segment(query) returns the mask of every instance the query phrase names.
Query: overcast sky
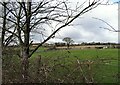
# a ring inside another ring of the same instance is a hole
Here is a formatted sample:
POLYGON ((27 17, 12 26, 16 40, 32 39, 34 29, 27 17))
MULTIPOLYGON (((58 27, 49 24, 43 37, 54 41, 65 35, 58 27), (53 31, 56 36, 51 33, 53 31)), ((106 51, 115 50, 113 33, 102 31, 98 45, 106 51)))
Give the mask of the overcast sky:
MULTIPOLYGON (((48 42, 51 43, 60 42, 64 42, 61 40, 65 37, 69 37, 73 39, 75 43, 88 42, 118 42, 118 34, 117 32, 113 32, 99 27, 105 27, 105 28, 110 27, 103 22, 99 20, 93 19, 93 17, 99 18, 105 21, 115 28, 117 31, 118 27, 118 4, 113 4, 115 5, 100 5, 96 8, 88 12, 81 17, 83 18, 79 18, 74 21, 73 24, 77 24, 74 26, 65 27, 58 32, 55 36, 55 38, 49 40, 48 42)), ((32 34, 34 35, 33 38, 34 42, 39 42, 43 40, 43 39, 40 35, 36 35, 32 34)), ((71 4, 74 5, 74 3, 78 1, 82 2, 85 0, 68 0, 73 3, 71 4)), ((113 2, 119 1, 120 0, 111 0, 111 4, 113 2)), ((50 33, 49 29, 47 32, 50 33)))
MULTIPOLYGON (((118 33, 114 32, 101 28, 99 27, 110 27, 103 22, 99 20, 93 19, 92 17, 100 18, 101 19, 105 21, 111 25, 117 30, 118 28, 118 4, 113 4, 115 5, 103 5, 99 6, 91 11, 83 15, 82 18, 76 19, 74 22, 74 24, 78 24, 74 26, 65 27, 65 28, 61 30, 57 33, 55 38, 49 40, 48 42, 51 43, 58 42, 62 42, 62 39, 65 37, 71 37, 76 43, 87 42, 118 42, 118 33)), ((37 42, 41 40, 40 36, 34 36, 35 40, 33 41, 37 42)), ((117 1, 119 0, 117 0, 110 0, 114 2, 117 1)), ((74 0, 70 0, 72 1, 74 0)))

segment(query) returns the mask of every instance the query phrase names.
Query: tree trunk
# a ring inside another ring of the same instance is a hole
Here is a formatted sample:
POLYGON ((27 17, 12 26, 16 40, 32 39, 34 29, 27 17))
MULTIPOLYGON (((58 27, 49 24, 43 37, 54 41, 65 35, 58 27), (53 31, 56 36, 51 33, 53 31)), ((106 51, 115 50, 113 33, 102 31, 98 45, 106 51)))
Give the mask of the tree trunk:
POLYGON ((22 59, 21 63, 22 71, 22 79, 23 83, 28 83, 29 82, 28 79, 29 81, 29 76, 28 72, 29 68, 29 63, 28 56, 27 52, 25 48, 22 48, 25 50, 22 50, 22 59))
POLYGON ((3 49, 4 45, 4 41, 5 35, 6 23, 6 7, 7 3, 4 2, 3 12, 4 10, 3 14, 3 18, 4 16, 3 21, 3 26, 2 31, 2 35, 1 38, 2 36, 1 42, 1 46, 3 49))
POLYGON ((28 58, 23 57, 22 62, 22 73, 23 83, 28 83, 29 75, 28 76, 28 71, 29 63, 28 58))
POLYGON ((69 49, 69 45, 70 46, 68 42, 67 44, 67 48, 69 49))
MULTIPOLYGON (((26 19, 26 24, 24 32, 24 42, 22 46, 22 73, 23 81, 24 83, 28 83, 29 81, 28 82, 29 78, 28 72, 29 68, 29 62, 28 57, 29 59, 29 45, 30 31, 30 26, 31 12, 31 2, 27 1, 27 10, 24 10, 27 12, 25 13, 26 19)), ((25 7, 25 9, 26 9, 26 8, 25 7)))

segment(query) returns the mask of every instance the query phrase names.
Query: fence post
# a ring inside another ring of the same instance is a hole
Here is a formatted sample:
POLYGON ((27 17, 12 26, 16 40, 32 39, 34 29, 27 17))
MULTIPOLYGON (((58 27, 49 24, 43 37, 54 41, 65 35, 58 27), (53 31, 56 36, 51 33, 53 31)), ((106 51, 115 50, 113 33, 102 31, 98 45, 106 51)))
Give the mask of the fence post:
POLYGON ((41 63, 41 55, 38 55, 36 59, 36 76, 37 74, 36 79, 37 83, 41 81, 39 79, 40 75, 41 63))

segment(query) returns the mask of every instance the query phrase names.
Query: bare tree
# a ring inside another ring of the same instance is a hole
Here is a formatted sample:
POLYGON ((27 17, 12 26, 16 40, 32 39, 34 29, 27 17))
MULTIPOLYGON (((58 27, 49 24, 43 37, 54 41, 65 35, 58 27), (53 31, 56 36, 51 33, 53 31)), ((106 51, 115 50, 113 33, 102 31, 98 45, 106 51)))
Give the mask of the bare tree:
POLYGON ((66 37, 62 40, 66 42, 67 46, 68 50, 71 43, 72 44, 74 41, 69 37, 66 37))
MULTIPOLYGON (((21 57, 22 61, 22 70, 23 74, 22 75, 24 84, 26 81, 27 83, 29 78, 28 73, 29 62, 28 59, 35 53, 37 49, 50 39, 61 29, 71 24, 74 20, 93 9, 100 5, 103 0, 95 0, 89 1, 91 0, 86 1, 79 5, 78 6, 77 4, 75 9, 72 9, 67 1, 53 0, 41 0, 38 2, 28 2, 30 1, 24 2, 17 2, 19 1, 13 2, 8 2, 10 3, 6 6, 7 5, 3 2, 0 3, 9 11, 9 14, 6 16, 2 17, 4 21, 6 20, 10 22, 11 26, 10 25, 11 29, 5 29, 5 31, 9 33, 10 34, 9 37, 11 36, 15 39, 13 40, 17 40, 20 50, 21 51, 19 55, 21 57), (51 34, 46 37, 31 53, 30 51, 30 47, 32 43, 32 41, 30 41, 31 33, 37 30, 40 30, 37 32, 43 36, 45 36, 44 31, 46 31, 47 28, 48 30, 48 26, 53 28, 51 34), (53 26, 53 24, 57 24, 53 26)), ((6 23, 5 21, 3 25, 3 26, 4 28, 6 23)), ((2 34, 5 35, 4 29, 2 34)))

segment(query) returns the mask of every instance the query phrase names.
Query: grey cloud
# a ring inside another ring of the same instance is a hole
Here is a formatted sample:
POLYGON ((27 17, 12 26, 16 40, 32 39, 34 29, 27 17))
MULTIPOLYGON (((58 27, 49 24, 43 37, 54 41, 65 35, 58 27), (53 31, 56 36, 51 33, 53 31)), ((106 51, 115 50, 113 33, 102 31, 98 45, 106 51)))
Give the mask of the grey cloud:
MULTIPOLYGON (((56 36, 53 41, 53 38, 52 40, 48 40, 53 42, 56 41, 56 42, 63 41, 61 40, 65 37, 71 37, 74 41, 78 43, 83 42, 93 42, 91 41, 98 42, 117 42, 118 37, 117 34, 118 33, 114 33, 104 29, 98 27, 109 27, 106 24, 98 20, 93 19, 92 17, 95 17, 105 20, 106 22, 115 23, 117 22, 117 18, 115 14, 116 12, 116 10, 114 14, 113 11, 117 9, 115 7, 116 6, 110 7, 112 9, 109 9, 109 7, 105 7, 100 8, 100 6, 97 10, 93 10, 93 11, 88 13, 84 15, 84 18, 81 18, 74 21, 74 24, 79 24, 81 25, 70 27, 66 27, 60 30, 62 31, 59 32, 59 36, 57 33, 56 36), (106 9, 107 11, 105 14, 106 9)), ((116 25, 114 24, 115 27, 117 27, 117 23, 116 25)))

